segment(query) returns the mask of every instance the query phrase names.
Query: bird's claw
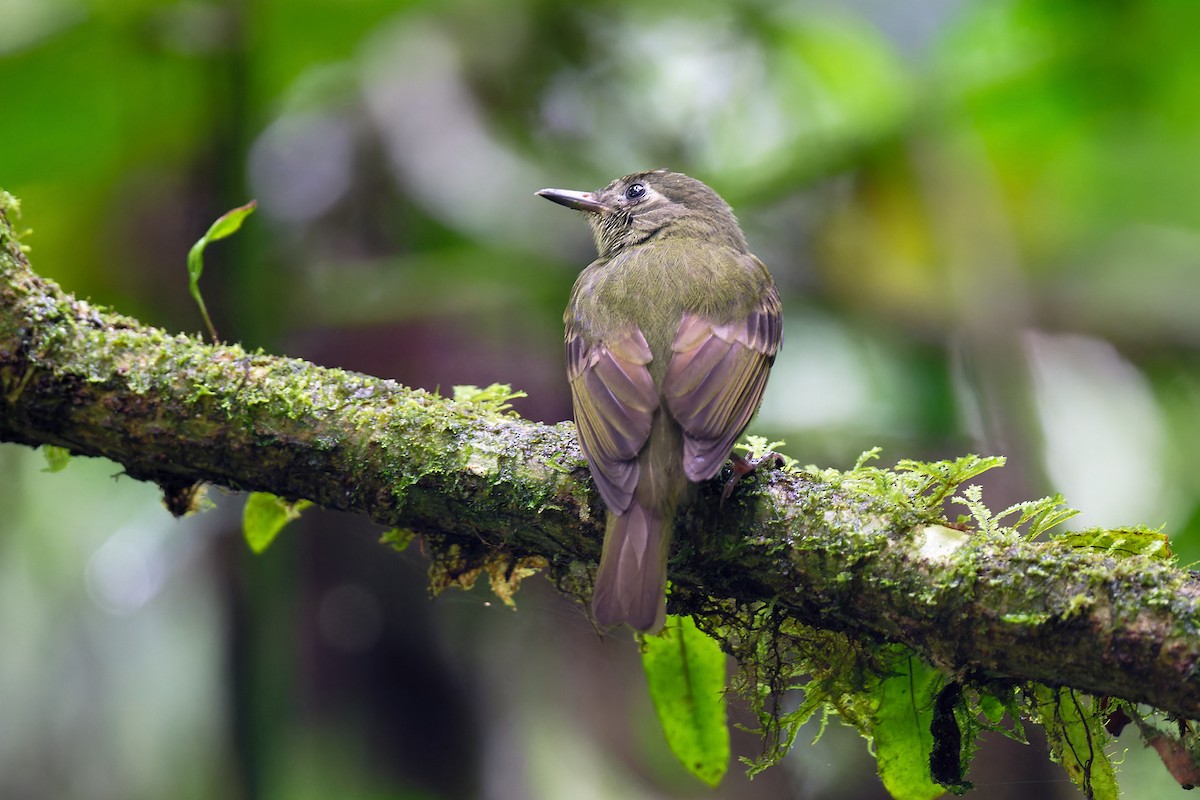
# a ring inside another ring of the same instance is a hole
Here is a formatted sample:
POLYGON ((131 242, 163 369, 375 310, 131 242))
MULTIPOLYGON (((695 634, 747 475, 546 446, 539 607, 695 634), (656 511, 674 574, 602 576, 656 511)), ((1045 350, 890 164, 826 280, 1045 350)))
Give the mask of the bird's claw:
POLYGON ((775 467, 782 466, 784 462, 783 455, 773 452, 768 452, 752 460, 735 453, 731 455, 732 468, 733 474, 725 484, 722 492, 721 501, 722 506, 731 495, 735 486, 742 477, 754 471, 759 467, 768 462, 772 462, 775 467))

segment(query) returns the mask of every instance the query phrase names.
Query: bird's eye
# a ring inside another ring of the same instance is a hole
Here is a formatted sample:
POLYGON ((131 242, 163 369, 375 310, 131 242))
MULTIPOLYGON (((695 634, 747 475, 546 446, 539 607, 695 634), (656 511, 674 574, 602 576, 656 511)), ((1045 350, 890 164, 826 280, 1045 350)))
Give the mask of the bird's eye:
POLYGON ((625 198, 632 201, 640 199, 646 193, 646 187, 641 183, 632 183, 625 191, 625 198))

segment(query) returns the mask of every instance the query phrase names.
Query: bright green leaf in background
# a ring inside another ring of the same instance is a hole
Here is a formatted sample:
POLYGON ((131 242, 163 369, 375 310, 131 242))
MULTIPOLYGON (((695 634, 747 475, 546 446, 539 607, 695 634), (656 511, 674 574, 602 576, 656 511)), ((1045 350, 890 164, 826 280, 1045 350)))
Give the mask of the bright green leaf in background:
POLYGON ((189 291, 199 307, 213 342, 218 341, 218 335, 212 323, 199 289, 198 283, 203 271, 203 252, 209 243, 228 237, 239 230, 244 220, 255 210, 257 203, 253 200, 246 204, 228 211, 214 222, 204 236, 191 247, 187 260, 189 279, 189 291))
POLYGON ((727 719, 725 695, 726 684, 725 657, 716 642, 698 629, 691 617, 669 616, 664 631, 659 635, 646 637, 644 641, 643 661, 652 700, 669 746, 687 769, 710 786, 718 785, 726 771, 730 757, 730 741, 727 719))
POLYGON ((940 687, 943 675, 927 665, 905 648, 896 647, 883 679, 878 680, 874 688, 877 702, 872 728, 879 775, 886 788, 896 800, 931 800, 945 793, 946 789, 932 780, 929 767, 933 743, 931 728, 935 695, 940 687))
POLYGON ((299 517, 302 511, 312 505, 311 501, 305 500, 289 502, 272 494, 263 492, 254 492, 249 495, 243 513, 243 531, 247 543, 253 552, 260 555, 269 546, 280 531, 287 523, 299 517))

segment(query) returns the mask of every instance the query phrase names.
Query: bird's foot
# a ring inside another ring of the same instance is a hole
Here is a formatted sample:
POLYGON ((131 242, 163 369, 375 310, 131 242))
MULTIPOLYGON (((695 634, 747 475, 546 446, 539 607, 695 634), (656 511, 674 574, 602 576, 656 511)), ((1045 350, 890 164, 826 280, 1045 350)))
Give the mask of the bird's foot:
POLYGON ((774 452, 768 452, 752 460, 735 453, 731 454, 731 458, 733 474, 723 488, 721 499, 722 504, 730 497, 736 484, 746 475, 754 471, 763 464, 770 462, 777 467, 783 465, 784 461, 783 456, 774 452))

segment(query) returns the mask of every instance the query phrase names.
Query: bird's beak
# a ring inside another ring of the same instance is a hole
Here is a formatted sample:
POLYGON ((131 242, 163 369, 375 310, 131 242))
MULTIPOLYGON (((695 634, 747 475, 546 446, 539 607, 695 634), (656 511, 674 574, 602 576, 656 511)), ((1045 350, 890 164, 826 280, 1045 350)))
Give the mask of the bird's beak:
POLYGON ((607 206, 597 200, 593 193, 558 189, 547 188, 539 191, 535 194, 556 203, 577 210, 594 213, 603 213, 608 211, 607 206))

